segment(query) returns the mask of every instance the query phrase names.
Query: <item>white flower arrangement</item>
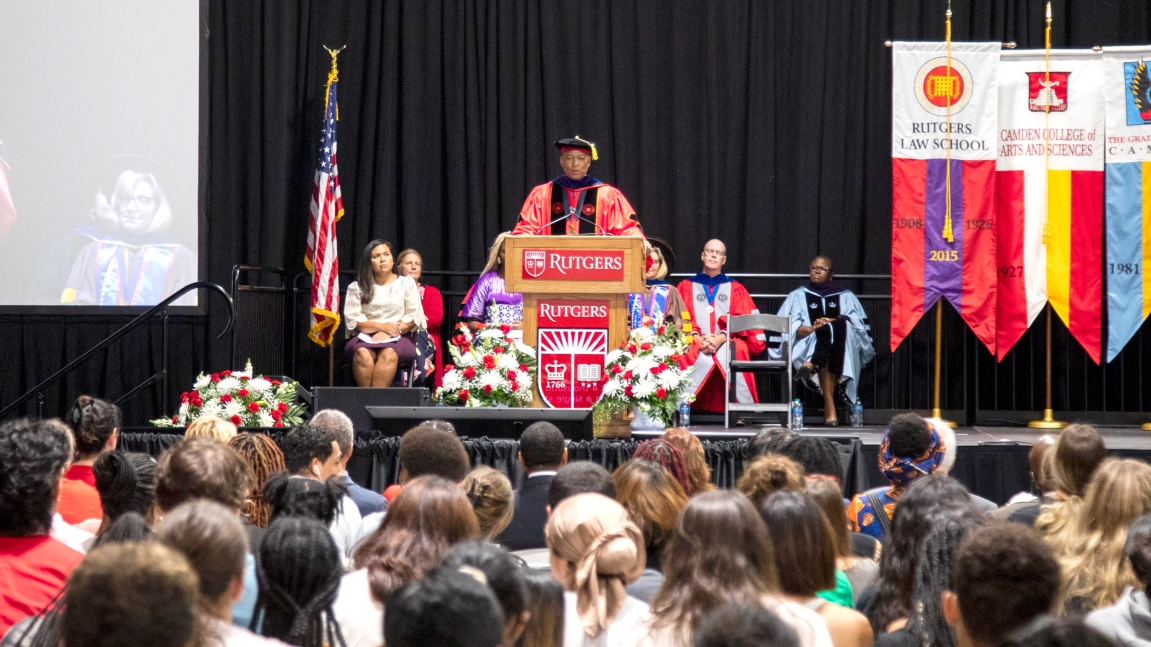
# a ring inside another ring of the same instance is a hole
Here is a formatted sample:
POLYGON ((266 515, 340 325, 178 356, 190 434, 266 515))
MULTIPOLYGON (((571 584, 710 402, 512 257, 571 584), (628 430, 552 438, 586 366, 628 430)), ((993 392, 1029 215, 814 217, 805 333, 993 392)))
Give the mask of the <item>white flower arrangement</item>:
POLYGON ((437 401, 444 404, 474 407, 499 405, 522 406, 531 402, 536 358, 534 348, 508 338, 510 328, 506 325, 489 325, 475 335, 466 324, 462 323, 457 326, 457 332, 451 339, 448 347, 454 363, 445 367, 441 386, 436 393, 437 401))
POLYGON ((213 416, 228 420, 237 426, 254 427, 287 427, 301 424, 305 410, 303 405, 296 402, 296 383, 290 380, 278 381, 259 376, 254 377, 250 360, 243 371, 226 370, 218 373, 198 375, 191 391, 181 394, 181 403, 176 414, 169 418, 161 418, 150 421, 153 425, 163 427, 185 426, 193 420, 206 416, 213 416))

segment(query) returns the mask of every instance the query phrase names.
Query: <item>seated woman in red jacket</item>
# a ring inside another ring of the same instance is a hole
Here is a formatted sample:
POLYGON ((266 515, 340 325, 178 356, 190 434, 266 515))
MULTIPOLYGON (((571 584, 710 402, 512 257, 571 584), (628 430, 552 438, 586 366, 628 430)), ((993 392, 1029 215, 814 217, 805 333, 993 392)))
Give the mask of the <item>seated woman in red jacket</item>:
POLYGON ((440 368, 443 364, 441 337, 441 327, 444 316, 444 305, 442 293, 434 286, 423 284, 421 280, 423 263, 421 254, 414 249, 409 248, 400 252, 396 260, 397 273, 412 279, 417 284, 426 321, 427 332, 435 347, 435 364, 427 373, 434 373, 436 387, 442 386, 442 372, 440 368))

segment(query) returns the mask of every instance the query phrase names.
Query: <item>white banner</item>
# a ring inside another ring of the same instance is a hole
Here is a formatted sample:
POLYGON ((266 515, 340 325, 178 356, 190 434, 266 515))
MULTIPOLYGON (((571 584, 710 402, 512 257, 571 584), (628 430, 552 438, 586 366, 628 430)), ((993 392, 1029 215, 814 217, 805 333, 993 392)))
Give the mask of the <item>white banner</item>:
POLYGON ((893 47, 893 100, 892 157, 907 159, 938 159, 946 157, 949 147, 954 160, 992 160, 996 158, 996 128, 1000 43, 951 43, 951 68, 948 72, 946 42, 894 42, 893 47), (950 106, 950 128, 947 120, 950 106))
POLYGON ((1107 135, 1106 162, 1134 162, 1151 161, 1151 112, 1151 65, 1147 61, 1151 56, 1151 46, 1135 47, 1106 47, 1103 52, 1104 78, 1106 102, 1106 129, 1107 135))

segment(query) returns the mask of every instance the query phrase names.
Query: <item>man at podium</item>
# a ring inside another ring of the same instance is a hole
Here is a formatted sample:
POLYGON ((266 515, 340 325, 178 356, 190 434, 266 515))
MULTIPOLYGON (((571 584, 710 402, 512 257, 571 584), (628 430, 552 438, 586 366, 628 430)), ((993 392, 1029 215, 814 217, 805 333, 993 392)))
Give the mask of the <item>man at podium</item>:
POLYGON ((511 235, 578 235, 582 234, 644 237, 639 224, 635 219, 635 210, 622 193, 616 188, 600 181, 588 174, 591 162, 599 159, 594 144, 577 137, 562 139, 553 142, 560 152, 559 163, 564 173, 551 181, 535 187, 528 195, 521 209, 519 220, 511 235))

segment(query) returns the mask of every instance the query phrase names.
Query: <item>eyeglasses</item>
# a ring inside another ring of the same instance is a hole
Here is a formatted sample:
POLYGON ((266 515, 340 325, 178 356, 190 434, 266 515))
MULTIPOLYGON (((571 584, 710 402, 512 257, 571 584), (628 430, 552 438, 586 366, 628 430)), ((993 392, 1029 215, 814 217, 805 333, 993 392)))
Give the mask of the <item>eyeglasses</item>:
POLYGON ((809 270, 813 272, 826 273, 830 272, 831 270, 830 268, 813 265, 809 267, 809 270))
POLYGON ((117 195, 118 202, 126 206, 132 202, 135 202, 139 207, 144 208, 150 207, 154 203, 154 198, 151 196, 121 193, 117 195))
POLYGON ((726 256, 726 252, 722 251, 706 249, 702 251, 704 256, 710 256, 719 258, 726 256))

